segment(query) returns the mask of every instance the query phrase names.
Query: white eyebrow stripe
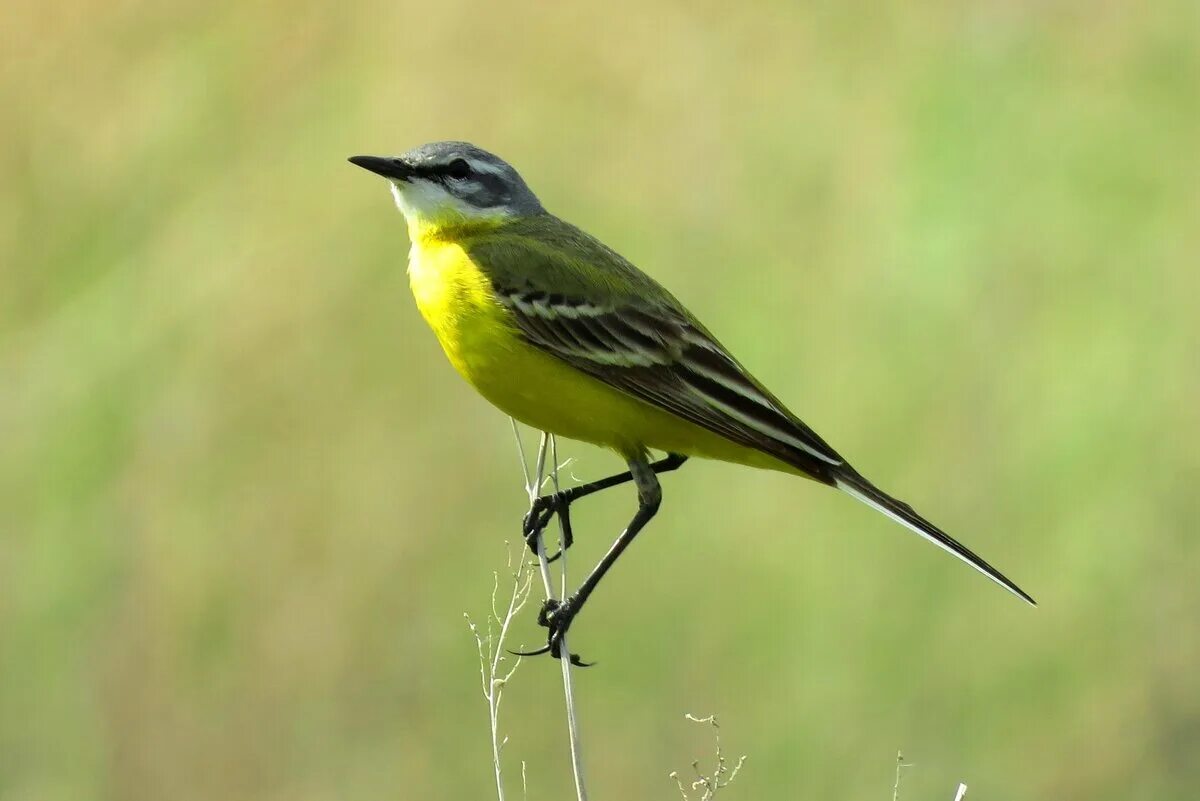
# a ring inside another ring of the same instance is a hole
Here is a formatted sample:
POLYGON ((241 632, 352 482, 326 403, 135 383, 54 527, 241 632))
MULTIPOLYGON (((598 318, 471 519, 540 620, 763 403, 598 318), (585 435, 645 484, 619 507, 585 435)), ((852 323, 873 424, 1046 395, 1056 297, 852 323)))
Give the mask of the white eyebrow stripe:
POLYGON ((483 161, 476 158, 466 157, 464 159, 472 169, 476 172, 502 176, 507 174, 504 168, 489 162, 483 161))

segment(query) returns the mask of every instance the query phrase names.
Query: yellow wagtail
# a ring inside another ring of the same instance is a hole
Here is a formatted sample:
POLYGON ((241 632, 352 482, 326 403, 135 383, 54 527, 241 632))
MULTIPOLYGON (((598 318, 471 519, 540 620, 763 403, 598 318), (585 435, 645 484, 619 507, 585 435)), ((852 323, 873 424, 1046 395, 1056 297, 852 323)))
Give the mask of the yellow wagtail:
POLYGON ((989 564, 899 500, 877 489, 755 379, 674 296, 603 243, 546 211, 515 169, 495 155, 465 142, 435 142, 396 157, 355 156, 349 161, 388 179, 396 202, 406 219, 411 243, 408 273, 417 305, 455 368, 483 396, 507 414, 534 428, 613 449, 627 461, 630 471, 542 497, 526 517, 524 531, 529 541, 559 513, 569 534, 568 506, 585 495, 633 480, 640 505, 629 525, 572 597, 547 603, 538 619, 550 632, 546 649, 558 657, 561 638, 602 577, 659 508, 662 495, 657 473, 674 470, 691 455, 796 474, 842 490, 959 558, 1031 605, 1033 599, 989 564), (666 452, 667 457, 651 463, 648 449, 666 452))

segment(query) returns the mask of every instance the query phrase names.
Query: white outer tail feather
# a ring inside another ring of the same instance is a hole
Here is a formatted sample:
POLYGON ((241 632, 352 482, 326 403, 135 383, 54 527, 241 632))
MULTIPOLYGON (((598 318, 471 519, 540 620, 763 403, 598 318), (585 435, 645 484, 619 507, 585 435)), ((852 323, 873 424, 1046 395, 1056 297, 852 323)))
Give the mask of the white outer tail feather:
POLYGON ((1013 588, 990 573, 981 566, 972 561, 963 554, 952 549, 945 543, 932 536, 918 526, 885 507, 842 479, 835 478, 836 487, 861 502, 907 528, 968 565, 1010 593, 1032 606, 1037 606, 1031 600, 1023 596, 1013 588))

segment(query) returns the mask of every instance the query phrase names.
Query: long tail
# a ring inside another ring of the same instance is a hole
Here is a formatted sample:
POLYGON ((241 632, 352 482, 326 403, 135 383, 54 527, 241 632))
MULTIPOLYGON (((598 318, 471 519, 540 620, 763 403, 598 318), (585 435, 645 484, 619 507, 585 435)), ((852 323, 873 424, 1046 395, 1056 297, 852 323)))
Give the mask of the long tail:
POLYGON ((847 465, 834 470, 834 482, 837 487, 858 500, 880 512, 968 564, 1010 592, 1033 606, 1038 604, 1014 583, 976 554, 915 512, 911 506, 881 491, 847 465))

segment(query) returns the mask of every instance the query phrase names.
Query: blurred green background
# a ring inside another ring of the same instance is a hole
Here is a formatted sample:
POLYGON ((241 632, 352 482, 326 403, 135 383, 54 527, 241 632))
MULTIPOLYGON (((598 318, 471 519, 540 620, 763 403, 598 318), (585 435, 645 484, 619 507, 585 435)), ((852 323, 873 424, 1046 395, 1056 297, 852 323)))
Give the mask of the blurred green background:
MULTIPOLYGON (((452 373, 405 287, 406 231, 382 182, 345 163, 349 154, 398 152, 432 139, 467 138, 513 161, 550 209, 599 236, 670 287, 780 396, 864 471, 994 561, 1042 602, 1035 611, 851 499, 790 477, 701 462, 665 479, 665 510, 607 581, 571 634, 573 647, 601 663, 577 680, 594 799, 675 798, 667 773, 711 754, 711 737, 682 714, 720 714, 728 752, 751 757, 728 798, 889 798, 897 748, 909 758, 902 799, 949 798, 960 779, 981 799, 1193 799, 1200 779, 1200 411, 1200 12, 1191 0, 1159 3, 609 3, 592 9, 538 3, 14 2, 5 5, 0 68, 0 799, 488 799, 492 780, 475 651, 461 613, 480 615, 526 505, 508 423, 452 373)), ((571 797, 557 662, 528 660, 508 691, 504 722, 511 796, 526 760, 532 800, 571 797)), ((574 577, 598 557, 633 509, 627 489, 577 509, 574 577)), ((617 470, 612 455, 564 442, 581 480, 617 470)), ((531 606, 517 623, 517 641, 540 642, 531 606)))

